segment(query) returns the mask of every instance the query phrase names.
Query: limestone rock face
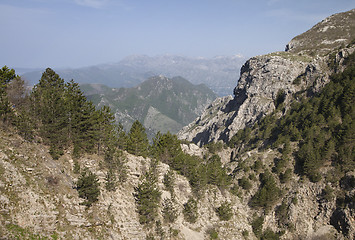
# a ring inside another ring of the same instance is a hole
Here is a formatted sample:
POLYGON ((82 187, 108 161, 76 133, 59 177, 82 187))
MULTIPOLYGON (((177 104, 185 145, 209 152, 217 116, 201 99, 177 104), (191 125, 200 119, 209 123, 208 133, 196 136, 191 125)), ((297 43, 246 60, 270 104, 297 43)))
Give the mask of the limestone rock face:
POLYGON ((286 53, 275 53, 267 55, 254 57, 248 60, 243 66, 241 70, 241 76, 234 91, 234 97, 229 96, 215 100, 210 106, 206 108, 205 112, 193 122, 179 132, 179 137, 200 144, 204 144, 213 141, 221 140, 227 141, 240 129, 253 124, 259 119, 275 109, 275 103, 278 92, 281 91, 285 93, 286 97, 285 102, 290 102, 290 96, 298 91, 303 87, 313 83, 311 78, 321 77, 323 82, 327 82, 327 75, 322 76, 321 70, 323 63, 321 58, 311 61, 298 57, 303 60, 298 60, 296 56, 286 53), (307 80, 298 85, 294 84, 294 81, 298 76, 308 76, 307 80))
POLYGON ((320 90, 329 81, 329 77, 334 71, 341 71, 343 59, 355 50, 352 43, 355 38, 355 9, 347 12, 334 15, 317 24, 310 30, 294 38, 287 46, 285 52, 277 52, 261 56, 257 56, 250 59, 242 66, 239 81, 234 90, 234 97, 230 96, 217 99, 207 108, 203 114, 181 130, 178 134, 179 138, 188 140, 200 145, 219 140, 227 142, 241 129, 247 126, 251 126, 258 120, 275 109, 278 93, 283 93, 285 97, 284 104, 285 110, 289 107, 296 94, 307 90, 306 96, 311 96, 320 90))

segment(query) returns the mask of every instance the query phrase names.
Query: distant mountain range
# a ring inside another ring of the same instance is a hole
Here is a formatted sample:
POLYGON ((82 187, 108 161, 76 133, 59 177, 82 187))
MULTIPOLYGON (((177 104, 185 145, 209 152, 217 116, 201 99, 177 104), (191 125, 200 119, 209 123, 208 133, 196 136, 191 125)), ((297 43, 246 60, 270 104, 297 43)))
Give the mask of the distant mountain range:
MULTIPOLYGON (((132 87, 136 86, 144 81, 148 78, 159 75, 163 75, 169 77, 181 76, 194 84, 199 84, 204 83, 218 95, 221 96, 231 95, 236 84, 239 78, 240 69, 246 58, 240 55, 228 56, 222 56, 211 58, 196 58, 171 55, 163 55, 154 57, 150 57, 145 55, 134 55, 125 58, 118 63, 106 64, 74 69, 54 69, 60 76, 66 80, 74 79, 77 83, 97 83, 106 85, 113 88, 128 87, 132 87)), ((37 83, 41 76, 44 69, 20 69, 15 70, 32 84, 37 83)))
POLYGON ((81 88, 85 95, 97 106, 108 105, 115 114, 116 120, 122 123, 127 132, 133 123, 137 119, 145 126, 148 135, 150 139, 159 131, 163 133, 167 132, 176 133, 184 126, 188 124, 201 114, 205 107, 218 96, 204 84, 194 85, 185 79, 180 77, 168 78, 161 75, 150 78, 137 86, 132 88, 110 88, 101 84, 82 84, 81 88))

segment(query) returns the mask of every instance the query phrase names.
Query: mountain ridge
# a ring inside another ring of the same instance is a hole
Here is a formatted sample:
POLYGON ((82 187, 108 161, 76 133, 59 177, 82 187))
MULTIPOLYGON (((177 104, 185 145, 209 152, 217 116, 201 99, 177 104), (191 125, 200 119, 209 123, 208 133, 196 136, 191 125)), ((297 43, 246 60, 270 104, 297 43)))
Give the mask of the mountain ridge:
POLYGON ((94 85, 86 84, 80 85, 88 99, 93 101, 96 106, 101 107, 105 105, 109 106, 115 114, 117 121, 121 122, 127 132, 130 128, 132 123, 137 119, 145 126, 150 139, 159 131, 163 133, 167 132, 176 133, 185 125, 190 122, 203 111, 204 107, 214 100, 217 96, 204 84, 194 85, 187 80, 181 77, 168 78, 162 75, 158 76, 152 77, 132 88, 109 88, 103 85, 94 85))
MULTIPOLYGON (((133 55, 127 57, 116 63, 104 64, 75 69, 55 69, 61 76, 68 81, 74 79, 79 83, 101 83, 114 88, 125 87, 134 87, 148 78, 161 74, 170 77, 181 76, 194 84, 199 84, 204 83, 217 94, 222 96, 231 94, 239 75, 239 70, 245 59, 242 55, 222 56, 211 58, 188 57, 173 55, 162 55, 151 57, 144 55, 133 55)), ((32 84, 39 79, 43 71, 38 71, 25 73, 21 75, 32 84)))

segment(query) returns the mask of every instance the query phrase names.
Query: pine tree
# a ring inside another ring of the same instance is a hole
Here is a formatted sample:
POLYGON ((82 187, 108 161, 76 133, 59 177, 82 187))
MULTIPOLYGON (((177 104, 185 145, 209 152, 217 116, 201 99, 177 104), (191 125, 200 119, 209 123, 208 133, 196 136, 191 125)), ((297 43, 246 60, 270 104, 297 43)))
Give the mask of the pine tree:
POLYGON ((101 151, 104 147, 105 148, 111 147, 116 144, 117 140, 114 130, 114 122, 115 118, 111 110, 108 106, 103 106, 102 108, 98 110, 97 126, 98 134, 98 140, 97 145, 98 153, 99 155, 101 151))
POLYGON ((181 150, 180 142, 177 137, 177 136, 172 134, 169 132, 165 133, 167 134, 162 134, 158 132, 153 140, 153 145, 152 143, 151 151, 153 156, 161 161, 170 165, 172 162, 174 157, 182 153, 182 148, 181 150))
POLYGON ((125 132, 121 123, 120 123, 116 126, 115 130, 117 139, 117 147, 120 149, 125 150, 127 149, 127 145, 128 137, 125 132))
POLYGON ((137 207, 137 211, 139 215, 139 222, 142 224, 148 224, 153 222, 158 215, 158 210, 160 203, 161 193, 159 190, 157 183, 157 177, 154 169, 150 169, 144 176, 142 181, 135 189, 134 197, 135 197, 137 207))
POLYGON ((148 155, 148 148, 149 144, 147 136, 145 129, 141 123, 137 120, 136 120, 133 124, 128 135, 127 144, 127 151, 132 154, 139 156, 144 156, 144 157, 148 155))
POLYGON ((10 69, 6 66, 4 66, 0 71, 0 118, 3 122, 7 121, 11 118, 12 112, 12 111, 9 100, 8 99, 6 91, 9 83, 15 78, 16 78, 15 71, 14 69, 10 69))
POLYGON ((42 137, 46 139, 50 146, 50 151, 53 158, 58 158, 62 154, 62 150, 68 140, 66 132, 67 124, 66 107, 66 103, 63 97, 65 92, 65 87, 64 80, 59 77, 52 69, 48 68, 43 74, 38 84, 35 85, 32 92, 31 97, 33 105, 33 112, 39 121, 40 132, 42 137))

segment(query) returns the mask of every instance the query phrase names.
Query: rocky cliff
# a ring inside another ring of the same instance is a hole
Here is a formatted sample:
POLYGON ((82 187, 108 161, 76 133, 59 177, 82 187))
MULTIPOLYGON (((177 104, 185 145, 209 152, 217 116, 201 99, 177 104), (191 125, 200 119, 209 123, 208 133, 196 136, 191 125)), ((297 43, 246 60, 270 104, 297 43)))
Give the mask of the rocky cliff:
POLYGON ((239 81, 234 90, 234 97, 229 96, 217 99, 208 107, 202 115, 179 132, 179 137, 201 145, 213 141, 222 140, 228 142, 237 131, 247 126, 251 126, 261 118, 274 110, 277 104, 278 94, 284 94, 286 108, 290 105, 296 94, 308 88, 308 95, 312 95, 324 86, 329 80, 329 75, 334 72, 333 64, 340 65, 344 58, 354 51, 353 42, 355 38, 355 9, 347 12, 333 15, 316 25, 308 31, 294 38, 287 46, 285 52, 277 52, 249 59, 242 67, 239 81))

